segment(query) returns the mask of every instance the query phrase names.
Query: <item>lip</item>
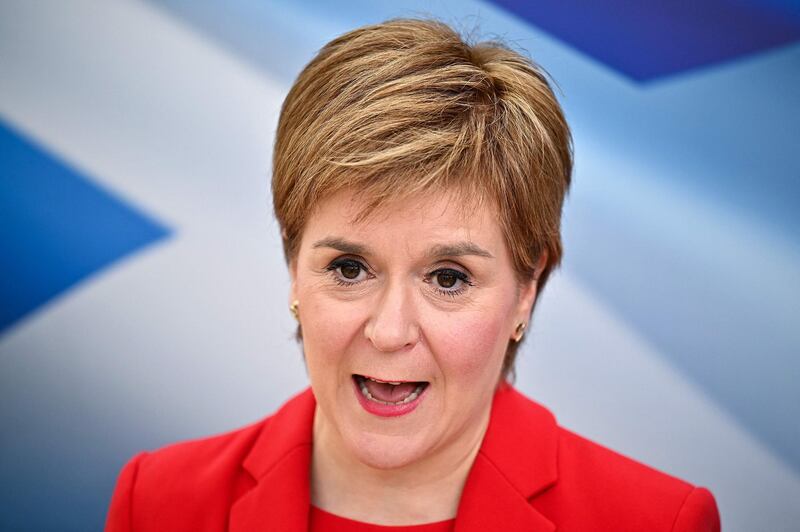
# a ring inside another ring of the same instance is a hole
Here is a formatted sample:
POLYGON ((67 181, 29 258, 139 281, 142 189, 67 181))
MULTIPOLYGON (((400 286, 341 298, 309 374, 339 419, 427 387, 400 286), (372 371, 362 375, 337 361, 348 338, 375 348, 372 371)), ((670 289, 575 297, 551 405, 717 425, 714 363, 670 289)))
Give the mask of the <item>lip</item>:
MULTIPOLYGON (((363 395, 355 378, 351 378, 354 392, 359 403, 366 412, 382 417, 396 417, 405 415, 410 413, 416 409, 426 395, 430 385, 426 386, 415 400, 405 404, 391 405, 383 404, 371 401, 363 395)), ((393 382, 416 382, 414 381, 390 381, 393 382)))

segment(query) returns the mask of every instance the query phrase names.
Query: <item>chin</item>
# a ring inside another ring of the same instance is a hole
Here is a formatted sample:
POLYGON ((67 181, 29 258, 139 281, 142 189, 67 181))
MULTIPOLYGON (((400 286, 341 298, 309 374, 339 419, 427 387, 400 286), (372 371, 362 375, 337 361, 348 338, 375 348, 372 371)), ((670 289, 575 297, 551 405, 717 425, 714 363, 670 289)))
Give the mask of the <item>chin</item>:
POLYGON ((389 435, 370 433, 357 433, 346 436, 346 445, 350 448, 350 452, 362 463, 374 469, 389 470, 407 467, 422 459, 426 454, 427 448, 419 438, 409 441, 408 436, 389 435))

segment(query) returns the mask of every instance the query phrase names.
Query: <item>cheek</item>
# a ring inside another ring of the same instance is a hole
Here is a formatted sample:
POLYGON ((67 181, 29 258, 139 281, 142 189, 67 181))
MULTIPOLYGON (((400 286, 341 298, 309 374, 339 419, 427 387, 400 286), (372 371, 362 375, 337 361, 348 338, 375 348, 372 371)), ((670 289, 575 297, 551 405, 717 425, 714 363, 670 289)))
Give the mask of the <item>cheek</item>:
POLYGON ((301 315, 302 324, 303 344, 308 364, 314 366, 335 364, 340 360, 354 336, 359 333, 359 323, 355 312, 347 312, 342 307, 341 302, 332 301, 317 297, 306 297, 302 299, 307 303, 301 315))
POLYGON ((475 314, 457 316, 455 323, 448 319, 449 325, 436 330, 442 332, 428 335, 434 352, 438 354, 439 363, 446 379, 472 379, 492 374, 486 370, 500 367, 507 345, 504 335, 504 320, 489 313, 476 312, 475 314))

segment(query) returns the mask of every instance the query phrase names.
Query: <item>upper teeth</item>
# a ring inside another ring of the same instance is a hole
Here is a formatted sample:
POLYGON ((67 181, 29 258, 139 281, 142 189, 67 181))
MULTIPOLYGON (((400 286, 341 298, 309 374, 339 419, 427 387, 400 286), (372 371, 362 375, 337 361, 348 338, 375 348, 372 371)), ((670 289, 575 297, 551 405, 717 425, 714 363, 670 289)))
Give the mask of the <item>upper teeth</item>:
POLYGON ((367 377, 368 379, 377 383, 382 383, 386 384, 397 385, 402 384, 402 382, 384 381, 370 377, 367 377))

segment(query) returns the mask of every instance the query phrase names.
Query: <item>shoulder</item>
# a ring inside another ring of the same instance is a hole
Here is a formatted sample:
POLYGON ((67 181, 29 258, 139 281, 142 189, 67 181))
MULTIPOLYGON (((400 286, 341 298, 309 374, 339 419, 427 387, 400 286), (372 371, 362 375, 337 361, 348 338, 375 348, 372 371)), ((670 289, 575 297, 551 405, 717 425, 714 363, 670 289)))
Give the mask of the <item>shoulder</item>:
POLYGON ((620 524, 618 530, 719 530, 719 518, 714 498, 708 490, 694 485, 616 452, 559 426, 559 485, 553 491, 552 496, 565 498, 584 509, 583 517, 620 524))
POLYGON ((218 435, 172 444, 157 450, 139 453, 126 464, 119 475, 107 517, 106 530, 116 531, 141 530, 195 530, 199 527, 226 528, 231 505, 255 485, 257 476, 272 463, 306 440, 310 430, 314 401, 310 391, 306 390, 288 401, 274 414, 247 426, 218 435))
POLYGON ((530 499, 535 508, 564 530, 614 530, 719 531, 719 517, 714 497, 707 489, 696 486, 623 455, 560 426, 549 410, 512 389, 505 400, 504 410, 512 411, 518 428, 523 418, 536 428, 535 433, 514 428, 513 433, 523 438, 527 447, 540 454, 538 467, 551 467, 553 473, 550 482, 530 499), (542 444, 548 449, 542 454, 542 444))
POLYGON ((107 517, 106 530, 113 531, 170 529, 181 530, 195 522, 191 514, 203 515, 202 522, 217 521, 223 526, 227 518, 228 502, 240 491, 246 490, 252 481, 242 470, 241 463, 248 454, 258 436, 270 421, 269 417, 245 427, 215 436, 173 444, 157 450, 138 453, 126 464, 119 475, 107 517))
POLYGON ((244 427, 214 436, 175 443, 156 450, 141 453, 131 461, 137 462, 137 485, 144 486, 153 483, 161 483, 168 477, 178 477, 179 481, 172 481, 169 485, 175 487, 186 485, 197 487, 200 479, 211 479, 220 480, 225 477, 236 473, 244 458, 249 452, 254 442, 263 429, 271 420, 271 416, 244 427))

